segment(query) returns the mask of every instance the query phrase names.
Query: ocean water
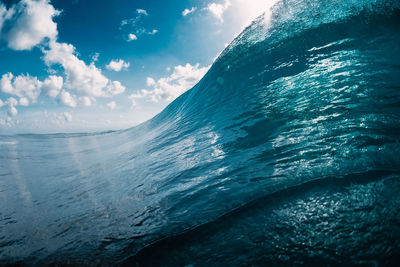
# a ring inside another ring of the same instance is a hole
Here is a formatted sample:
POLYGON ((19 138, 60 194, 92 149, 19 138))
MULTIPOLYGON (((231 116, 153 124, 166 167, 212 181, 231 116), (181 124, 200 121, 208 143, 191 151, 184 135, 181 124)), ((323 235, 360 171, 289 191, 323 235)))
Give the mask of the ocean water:
POLYGON ((393 0, 319 0, 281 0, 269 12, 258 18, 228 46, 202 80, 150 121, 128 130, 93 134, 69 134, 0 136, 0 264, 12 263, 33 265, 58 264, 161 266, 259 266, 305 264, 310 265, 361 264, 370 265, 395 265, 400 259, 400 4, 393 0))

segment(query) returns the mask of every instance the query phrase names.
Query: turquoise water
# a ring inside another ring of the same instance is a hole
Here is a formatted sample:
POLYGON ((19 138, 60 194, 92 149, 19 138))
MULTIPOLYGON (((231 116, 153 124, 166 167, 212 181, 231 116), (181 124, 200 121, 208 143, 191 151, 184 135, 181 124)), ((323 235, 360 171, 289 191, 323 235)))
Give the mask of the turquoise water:
POLYGON ((269 18, 259 17, 224 51, 201 81, 150 121, 128 130, 95 134, 23 135, 0 136, 0 263, 55 264, 137 264, 141 266, 206 266, 305 264, 395 264, 400 254, 400 45, 400 5, 398 1, 293 1, 279 1, 274 7, 269 18))

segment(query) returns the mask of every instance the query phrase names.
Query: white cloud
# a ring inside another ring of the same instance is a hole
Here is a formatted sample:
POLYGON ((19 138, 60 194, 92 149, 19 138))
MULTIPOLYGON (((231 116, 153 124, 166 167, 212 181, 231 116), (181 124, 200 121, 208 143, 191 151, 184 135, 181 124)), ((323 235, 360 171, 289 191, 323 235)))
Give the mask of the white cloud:
POLYGON ((158 33, 158 30, 156 29, 154 29, 150 32, 147 33, 150 35, 154 35, 158 33))
POLYGON ((178 65, 174 69, 172 74, 168 77, 162 78, 157 81, 150 77, 148 77, 146 82, 148 87, 152 87, 152 90, 148 90, 144 89, 136 93, 129 96, 129 99, 133 100, 138 99, 147 99, 153 102, 158 102, 161 100, 171 101, 186 91, 194 86, 205 74, 208 71, 209 67, 200 68, 199 65, 200 64, 192 65, 188 63, 184 66, 178 65))
MULTIPOLYGON (((63 86, 63 77, 51 75, 42 82, 35 77, 32 77, 28 75, 22 75, 14 77, 12 73, 8 73, 3 75, 0 81, 0 90, 4 93, 19 97, 19 101, 13 97, 8 98, 6 102, 1 101, 0 106, 7 105, 10 107, 9 114, 13 116, 18 115, 15 106, 27 106, 30 104, 30 100, 34 102, 36 101, 42 87, 45 93, 52 98, 59 96, 59 99, 62 104, 71 107, 75 107, 79 104, 87 107, 92 105, 92 98, 88 96, 83 96, 79 98, 79 102, 77 101, 75 96, 71 95, 69 91, 62 90, 63 86)), ((125 91, 125 87, 121 85, 121 83, 117 81, 110 81, 104 89, 104 95, 108 96, 112 96, 123 93, 125 91)))
POLYGON ((216 18, 218 19, 221 24, 223 21, 223 15, 226 10, 231 6, 231 4, 230 0, 225 0, 225 2, 220 4, 214 3, 209 4, 206 9, 216 18))
POLYGON ((75 98, 68 92, 66 91, 62 91, 60 94, 60 102, 66 106, 72 107, 73 108, 77 106, 77 102, 75 98))
POLYGON ((53 20, 54 17, 60 14, 49 2, 49 0, 40 0, 36 1, 32 0, 21 0, 18 4, 14 5, 7 10, 1 2, 0 5, 0 38, 6 41, 9 48, 16 50, 28 50, 41 43, 46 39, 55 40, 58 34, 57 29, 57 24, 53 20), (11 27, 1 27, 5 25, 4 21, 11 27))
POLYGON ((1 1, 0 4, 0 29, 2 29, 3 24, 6 19, 8 19, 7 17, 11 16, 10 15, 7 9, 1 1))
POLYGON ((21 98, 19 100, 19 105, 22 106, 29 106, 29 100, 25 97, 21 98))
POLYGON ((110 83, 109 84, 107 87, 107 94, 108 96, 112 96, 124 93, 126 88, 118 81, 114 81, 110 83))
POLYGON ((101 70, 97 68, 94 64, 87 65, 75 55, 75 48, 73 45, 64 43, 51 42, 48 50, 44 50, 44 59, 47 65, 60 64, 64 69, 66 77, 65 86, 69 89, 74 90, 80 94, 85 96, 98 97, 109 97, 116 94, 115 92, 122 92, 125 90, 110 90, 110 88, 114 88, 116 83, 121 84, 118 82, 112 82, 102 74, 101 70), (107 92, 113 91, 111 95, 107 92))
POLYGON ((18 115, 18 111, 14 106, 10 106, 9 108, 8 115, 10 116, 14 116, 18 115))
POLYGON ((61 112, 59 113, 53 112, 49 114, 46 110, 44 114, 46 118, 46 121, 54 125, 61 126, 72 121, 73 119, 73 117, 71 113, 67 112, 61 112))
POLYGON ((18 110, 14 107, 17 106, 18 106, 18 102, 15 98, 11 97, 7 99, 5 103, 6 104, 10 107, 9 108, 8 112, 7 112, 9 116, 14 116, 18 115, 18 110))
POLYGON ((143 9, 138 9, 136 10, 138 14, 142 14, 146 16, 148 16, 149 15, 147 11, 143 9))
POLYGON ((145 25, 144 21, 146 16, 150 16, 146 10, 142 9, 137 9, 137 13, 135 17, 127 19, 122 20, 120 24, 120 30, 125 32, 126 35, 127 33, 127 41, 130 42, 136 40, 142 35, 146 34, 147 35, 154 35, 158 33, 158 30, 156 29, 149 31, 145 25))
MULTIPOLYGON (((7 101, 0 100, 0 106, 9 105, 8 115, 15 117, 18 113, 17 106, 27 106, 31 103, 35 103, 41 92, 52 98, 56 98, 64 105, 75 108, 78 104, 84 106, 91 106, 96 97, 111 97, 124 92, 125 88, 120 82, 109 80, 95 64, 98 59, 99 54, 95 53, 92 59, 92 63, 88 65, 77 57, 74 46, 66 43, 58 43, 57 38, 58 34, 57 25, 52 19, 61 13, 50 4, 50 0, 22 0, 8 8, 0 1, 0 40, 7 44, 9 48, 16 50, 29 50, 39 45, 44 55, 43 59, 49 67, 57 64, 61 65, 64 71, 64 75, 51 75, 42 81, 28 74, 15 76, 11 73, 6 73, 0 77, 0 91, 5 94, 12 95, 7 101), (72 95, 70 90, 74 90, 76 94, 72 95)), ((123 62, 121 69, 126 68, 130 64, 123 62)), ((142 15, 148 13, 143 11, 137 12, 142 15)), ((53 74, 57 73, 53 69, 53 74)))
POLYGON ((79 100, 80 105, 87 107, 91 106, 92 104, 92 99, 90 97, 84 96, 82 97, 80 97, 79 100))
POLYGON ((10 106, 10 107, 13 106, 17 106, 18 104, 18 102, 15 98, 11 97, 6 100, 6 104, 10 106))
POLYGON ((137 103, 133 100, 142 99, 147 99, 151 101, 156 103, 159 102, 160 99, 158 95, 158 92, 144 89, 143 89, 138 92, 130 95, 127 97, 133 101, 132 104, 136 104, 137 103))
POLYGON ((8 73, 3 75, 0 81, 0 90, 4 93, 20 97, 29 97, 32 101, 36 101, 37 97, 40 95, 42 84, 36 77, 32 77, 28 75, 21 75, 14 77, 13 73, 8 73))
POLYGON ((71 122, 72 120, 72 115, 68 112, 64 112, 63 115, 66 122, 71 122))
POLYGON ((196 11, 197 8, 195 7, 190 8, 192 9, 186 9, 182 12, 182 16, 186 16, 196 11))
POLYGON ((132 33, 131 32, 128 36, 128 42, 133 41, 138 39, 136 35, 132 33))
POLYGON ((93 53, 95 54, 92 56, 92 62, 97 62, 99 58, 100 54, 96 52, 97 53, 93 53))
POLYGON ((118 72, 122 71, 121 70, 129 68, 130 64, 129 62, 125 62, 124 60, 120 59, 118 60, 111 60, 111 61, 106 67, 108 70, 112 70, 118 72))
POLYGON ((107 107, 112 110, 114 110, 116 108, 116 104, 115 101, 114 101, 107 103, 107 107))
POLYGON ((12 83, 13 77, 14 77, 12 73, 8 73, 3 75, 0 81, 0 88, 2 92, 10 94, 13 94, 14 90, 13 84, 12 83))
POLYGON ((56 98, 60 92, 63 86, 63 77, 59 76, 51 75, 43 82, 43 88, 47 95, 51 97, 52 98, 56 98))
POLYGON ((154 79, 150 77, 147 77, 146 81, 146 85, 150 87, 155 85, 156 83, 154 79))

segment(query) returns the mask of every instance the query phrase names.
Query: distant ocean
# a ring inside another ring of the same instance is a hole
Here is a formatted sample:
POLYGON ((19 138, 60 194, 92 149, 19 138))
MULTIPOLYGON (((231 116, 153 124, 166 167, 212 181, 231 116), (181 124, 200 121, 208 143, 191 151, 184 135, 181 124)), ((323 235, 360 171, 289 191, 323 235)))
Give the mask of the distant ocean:
POLYGON ((259 17, 227 47, 202 80, 151 120, 128 130, 94 134, 69 134, 0 136, 0 264, 63 265, 200 266, 264 266, 304 264, 320 266, 345 264, 394 265, 400 261, 400 2, 393 0, 282 0, 273 7, 270 15, 259 17))

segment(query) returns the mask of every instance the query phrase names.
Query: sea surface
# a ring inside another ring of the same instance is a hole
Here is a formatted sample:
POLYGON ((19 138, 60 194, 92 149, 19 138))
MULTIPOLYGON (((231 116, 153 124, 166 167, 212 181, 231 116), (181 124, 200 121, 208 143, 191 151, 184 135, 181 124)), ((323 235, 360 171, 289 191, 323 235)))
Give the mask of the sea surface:
POLYGON ((189 266, 264 266, 304 264, 321 266, 342 264, 395 265, 400 259, 400 2, 393 0, 280 0, 270 11, 259 17, 225 49, 202 80, 151 120, 133 128, 121 131, 92 134, 72 134, 0 136, 0 264, 47 265, 51 264, 78 265, 189 266))

